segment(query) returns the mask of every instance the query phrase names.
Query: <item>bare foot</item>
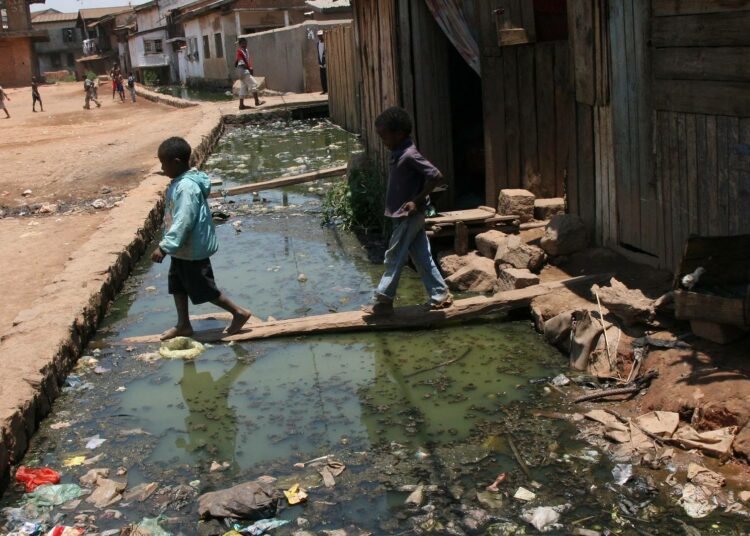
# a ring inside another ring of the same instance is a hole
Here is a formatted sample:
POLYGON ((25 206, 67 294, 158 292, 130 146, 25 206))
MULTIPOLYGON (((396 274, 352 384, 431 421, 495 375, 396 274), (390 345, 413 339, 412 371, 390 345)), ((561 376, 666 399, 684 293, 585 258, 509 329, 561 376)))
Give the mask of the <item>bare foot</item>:
POLYGON ((247 322, 252 315, 251 311, 243 309, 241 313, 233 315, 233 319, 229 326, 224 330, 226 334, 231 335, 238 333, 247 322))
POLYGON ((192 327, 173 327, 166 331, 160 335, 160 340, 164 341, 178 337, 188 337, 192 336, 194 332, 192 327))

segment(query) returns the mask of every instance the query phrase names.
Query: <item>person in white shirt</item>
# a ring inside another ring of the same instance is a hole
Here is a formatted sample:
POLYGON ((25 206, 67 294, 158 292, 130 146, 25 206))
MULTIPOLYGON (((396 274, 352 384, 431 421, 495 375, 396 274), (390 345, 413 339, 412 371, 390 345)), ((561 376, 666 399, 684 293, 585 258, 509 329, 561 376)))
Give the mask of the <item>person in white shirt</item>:
POLYGON ((326 54, 326 50, 323 30, 317 31, 318 40, 316 44, 317 50, 317 54, 320 70, 320 75, 322 90, 323 90, 321 94, 325 94, 328 92, 327 71, 326 54))
POLYGON ((241 37, 238 42, 239 45, 236 54, 235 64, 237 76, 240 82, 239 97, 239 109, 244 110, 252 107, 244 105, 244 100, 248 95, 252 91, 256 106, 260 106, 266 102, 260 101, 258 91, 258 84, 256 80, 253 76, 253 65, 252 60, 247 49, 247 40, 241 37))

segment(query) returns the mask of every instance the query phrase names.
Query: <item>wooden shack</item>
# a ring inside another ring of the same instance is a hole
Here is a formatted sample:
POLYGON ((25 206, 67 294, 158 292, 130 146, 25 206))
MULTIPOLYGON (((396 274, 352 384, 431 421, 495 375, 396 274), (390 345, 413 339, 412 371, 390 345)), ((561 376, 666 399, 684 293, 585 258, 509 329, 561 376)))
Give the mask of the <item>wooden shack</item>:
MULTIPOLYGON (((422 152, 442 169, 451 187, 443 208, 465 208, 482 204, 496 206, 499 189, 524 187, 541 197, 565 196, 569 212, 580 215, 590 226, 596 241, 652 265, 675 269, 688 235, 717 236, 750 233, 750 70, 746 59, 750 49, 750 0, 353 0, 355 67, 330 71, 356 77, 355 83, 331 80, 348 95, 348 128, 360 129, 369 153, 384 165, 387 157, 371 126, 378 113, 392 104, 406 107, 415 117, 415 138, 422 152), (471 40, 478 62, 474 65, 464 43, 471 40)), ((336 117, 338 104, 331 100, 332 114, 336 117)))

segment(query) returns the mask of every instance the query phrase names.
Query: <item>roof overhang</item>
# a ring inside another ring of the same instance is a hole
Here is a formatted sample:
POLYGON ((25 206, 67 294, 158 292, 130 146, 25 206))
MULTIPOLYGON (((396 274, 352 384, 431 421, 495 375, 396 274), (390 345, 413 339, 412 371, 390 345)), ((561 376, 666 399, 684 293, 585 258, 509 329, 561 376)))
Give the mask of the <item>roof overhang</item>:
POLYGON ((30 39, 36 42, 44 42, 49 41, 49 35, 47 30, 35 30, 22 30, 6 31, 0 32, 0 40, 7 39, 30 39))

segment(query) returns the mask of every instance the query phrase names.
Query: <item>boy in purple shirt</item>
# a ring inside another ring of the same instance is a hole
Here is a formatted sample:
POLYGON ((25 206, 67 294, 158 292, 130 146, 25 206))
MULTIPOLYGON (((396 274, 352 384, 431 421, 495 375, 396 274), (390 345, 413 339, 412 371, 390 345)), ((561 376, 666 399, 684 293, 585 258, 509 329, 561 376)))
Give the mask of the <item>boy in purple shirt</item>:
POLYGON ((373 304, 362 308, 366 313, 372 315, 385 315, 393 312, 393 304, 401 273, 410 256, 430 297, 428 304, 430 309, 442 309, 452 305, 452 297, 432 257, 429 241, 424 228, 426 207, 429 203, 429 195, 442 180, 442 173, 421 155, 411 139, 412 119, 403 108, 393 107, 384 111, 375 121, 376 131, 386 147, 391 150, 389 178, 385 207, 385 216, 393 219, 393 230, 385 257, 385 272, 375 292, 373 304))

